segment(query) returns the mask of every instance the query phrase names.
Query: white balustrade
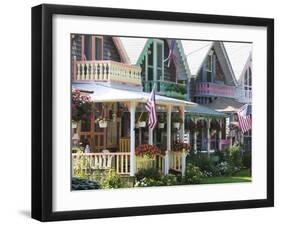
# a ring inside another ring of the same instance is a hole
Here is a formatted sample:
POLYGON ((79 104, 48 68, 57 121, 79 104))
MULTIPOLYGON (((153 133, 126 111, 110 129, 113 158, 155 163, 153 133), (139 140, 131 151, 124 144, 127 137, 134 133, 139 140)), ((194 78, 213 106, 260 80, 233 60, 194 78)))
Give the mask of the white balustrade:
POLYGON ((79 80, 102 81, 114 81, 122 83, 131 83, 137 85, 141 85, 141 68, 138 66, 125 64, 123 63, 108 60, 106 61, 76 61, 76 69, 74 77, 75 80, 79 80))
POLYGON ((176 171, 181 172, 182 170, 182 152, 177 152, 171 151, 170 154, 170 168, 176 171))
POLYGON ((129 174, 130 172, 130 153, 128 152, 117 152, 115 153, 83 153, 79 154, 73 153, 72 156, 72 164, 74 175, 77 170, 79 170, 85 173, 89 173, 93 170, 98 169, 115 169, 117 174, 129 174), (113 163, 115 160, 115 164, 113 163))

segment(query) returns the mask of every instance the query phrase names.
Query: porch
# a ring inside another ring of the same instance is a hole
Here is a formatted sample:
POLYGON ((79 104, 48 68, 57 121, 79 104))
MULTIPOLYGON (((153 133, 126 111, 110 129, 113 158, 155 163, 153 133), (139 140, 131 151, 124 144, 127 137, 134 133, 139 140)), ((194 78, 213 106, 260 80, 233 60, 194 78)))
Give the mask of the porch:
POLYGON ((78 173, 90 174, 95 170, 99 169, 106 170, 113 169, 117 174, 127 176, 134 176, 136 172, 140 169, 148 167, 152 167, 157 169, 164 174, 168 174, 170 169, 174 170, 184 175, 185 171, 185 167, 186 151, 173 151, 173 142, 184 141, 185 131, 183 122, 180 127, 173 127, 174 118, 181 118, 184 122, 185 116, 185 107, 194 105, 193 103, 156 95, 157 111, 157 115, 164 126, 158 126, 153 130, 147 127, 140 126, 138 122, 147 120, 142 120, 143 114, 145 113, 144 106, 150 94, 139 91, 125 90, 114 88, 105 84, 80 82, 73 85, 73 88, 85 91, 94 91, 90 95, 93 102, 93 113, 87 127, 81 123, 78 127, 73 129, 73 142, 78 143, 83 142, 83 147, 87 143, 90 147, 90 151, 81 151, 72 153, 72 172, 74 176, 78 173), (141 156, 136 155, 136 148, 142 144, 147 144, 156 146, 162 151, 147 159, 145 159, 141 156), (105 112, 103 117, 107 118, 107 126, 102 127, 96 122, 103 110, 105 112))

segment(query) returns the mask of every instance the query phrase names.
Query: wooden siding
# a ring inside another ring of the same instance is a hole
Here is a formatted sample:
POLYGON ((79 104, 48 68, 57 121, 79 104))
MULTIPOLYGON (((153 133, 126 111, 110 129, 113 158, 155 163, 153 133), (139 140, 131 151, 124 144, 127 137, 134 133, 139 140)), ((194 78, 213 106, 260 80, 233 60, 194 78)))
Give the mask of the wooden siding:
MULTIPOLYGON (((121 59, 117 49, 113 41, 111 36, 100 36, 98 37, 103 37, 103 60, 110 60, 114 61, 121 62, 121 59)), ((81 40, 81 35, 76 34, 72 39, 71 52, 72 60, 75 56, 77 61, 82 60, 81 57, 81 47, 82 49, 81 40)), ((84 35, 87 36, 92 36, 90 35, 84 35)))
POLYGON ((118 62, 121 62, 121 59, 117 49, 112 39, 112 37, 108 36, 103 36, 103 53, 104 59, 102 60, 110 60, 118 62))

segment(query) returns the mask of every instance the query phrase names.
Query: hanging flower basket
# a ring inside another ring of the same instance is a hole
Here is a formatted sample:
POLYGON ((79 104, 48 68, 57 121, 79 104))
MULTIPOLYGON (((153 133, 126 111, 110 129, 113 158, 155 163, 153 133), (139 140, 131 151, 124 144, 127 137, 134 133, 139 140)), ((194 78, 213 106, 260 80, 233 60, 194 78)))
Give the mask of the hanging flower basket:
POLYGON ((158 128, 163 129, 165 127, 165 123, 158 123, 158 128))
POLYGON ((97 123, 99 123, 99 127, 102 128, 107 128, 107 126, 108 122, 104 120, 101 120, 97 123))
POLYGON ((140 146, 139 144, 135 150, 136 157, 137 156, 143 156, 154 157, 156 155, 161 153, 161 151, 157 146, 148 144, 140 144, 140 146))
POLYGON ((177 142, 173 144, 173 148, 172 151, 179 152, 184 151, 182 150, 186 151, 190 150, 190 145, 187 143, 179 142, 177 142))
POLYGON ((139 128, 143 128, 146 127, 146 121, 140 121, 137 123, 139 128))
POLYGON ((173 128, 178 129, 180 128, 180 122, 174 122, 173 124, 173 128))

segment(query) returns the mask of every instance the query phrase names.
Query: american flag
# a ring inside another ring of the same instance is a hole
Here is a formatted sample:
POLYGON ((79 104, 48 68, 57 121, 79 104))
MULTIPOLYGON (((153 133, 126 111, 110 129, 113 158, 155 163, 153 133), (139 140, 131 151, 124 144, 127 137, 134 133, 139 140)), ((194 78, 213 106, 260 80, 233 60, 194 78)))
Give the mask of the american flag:
POLYGON ((175 60, 174 50, 176 42, 175 39, 172 39, 170 46, 169 54, 168 56, 164 61, 164 62, 168 61, 168 67, 170 67, 170 65, 173 58, 175 60))
POLYGON ((154 85, 151 93, 147 102, 145 106, 146 109, 149 114, 148 124, 149 128, 154 129, 157 123, 156 107, 155 98, 155 85, 154 85))
POLYGON ((237 113, 238 117, 239 126, 243 134, 244 133, 248 131, 252 128, 252 123, 251 114, 249 112, 249 106, 250 105, 246 104, 242 106, 237 113))

